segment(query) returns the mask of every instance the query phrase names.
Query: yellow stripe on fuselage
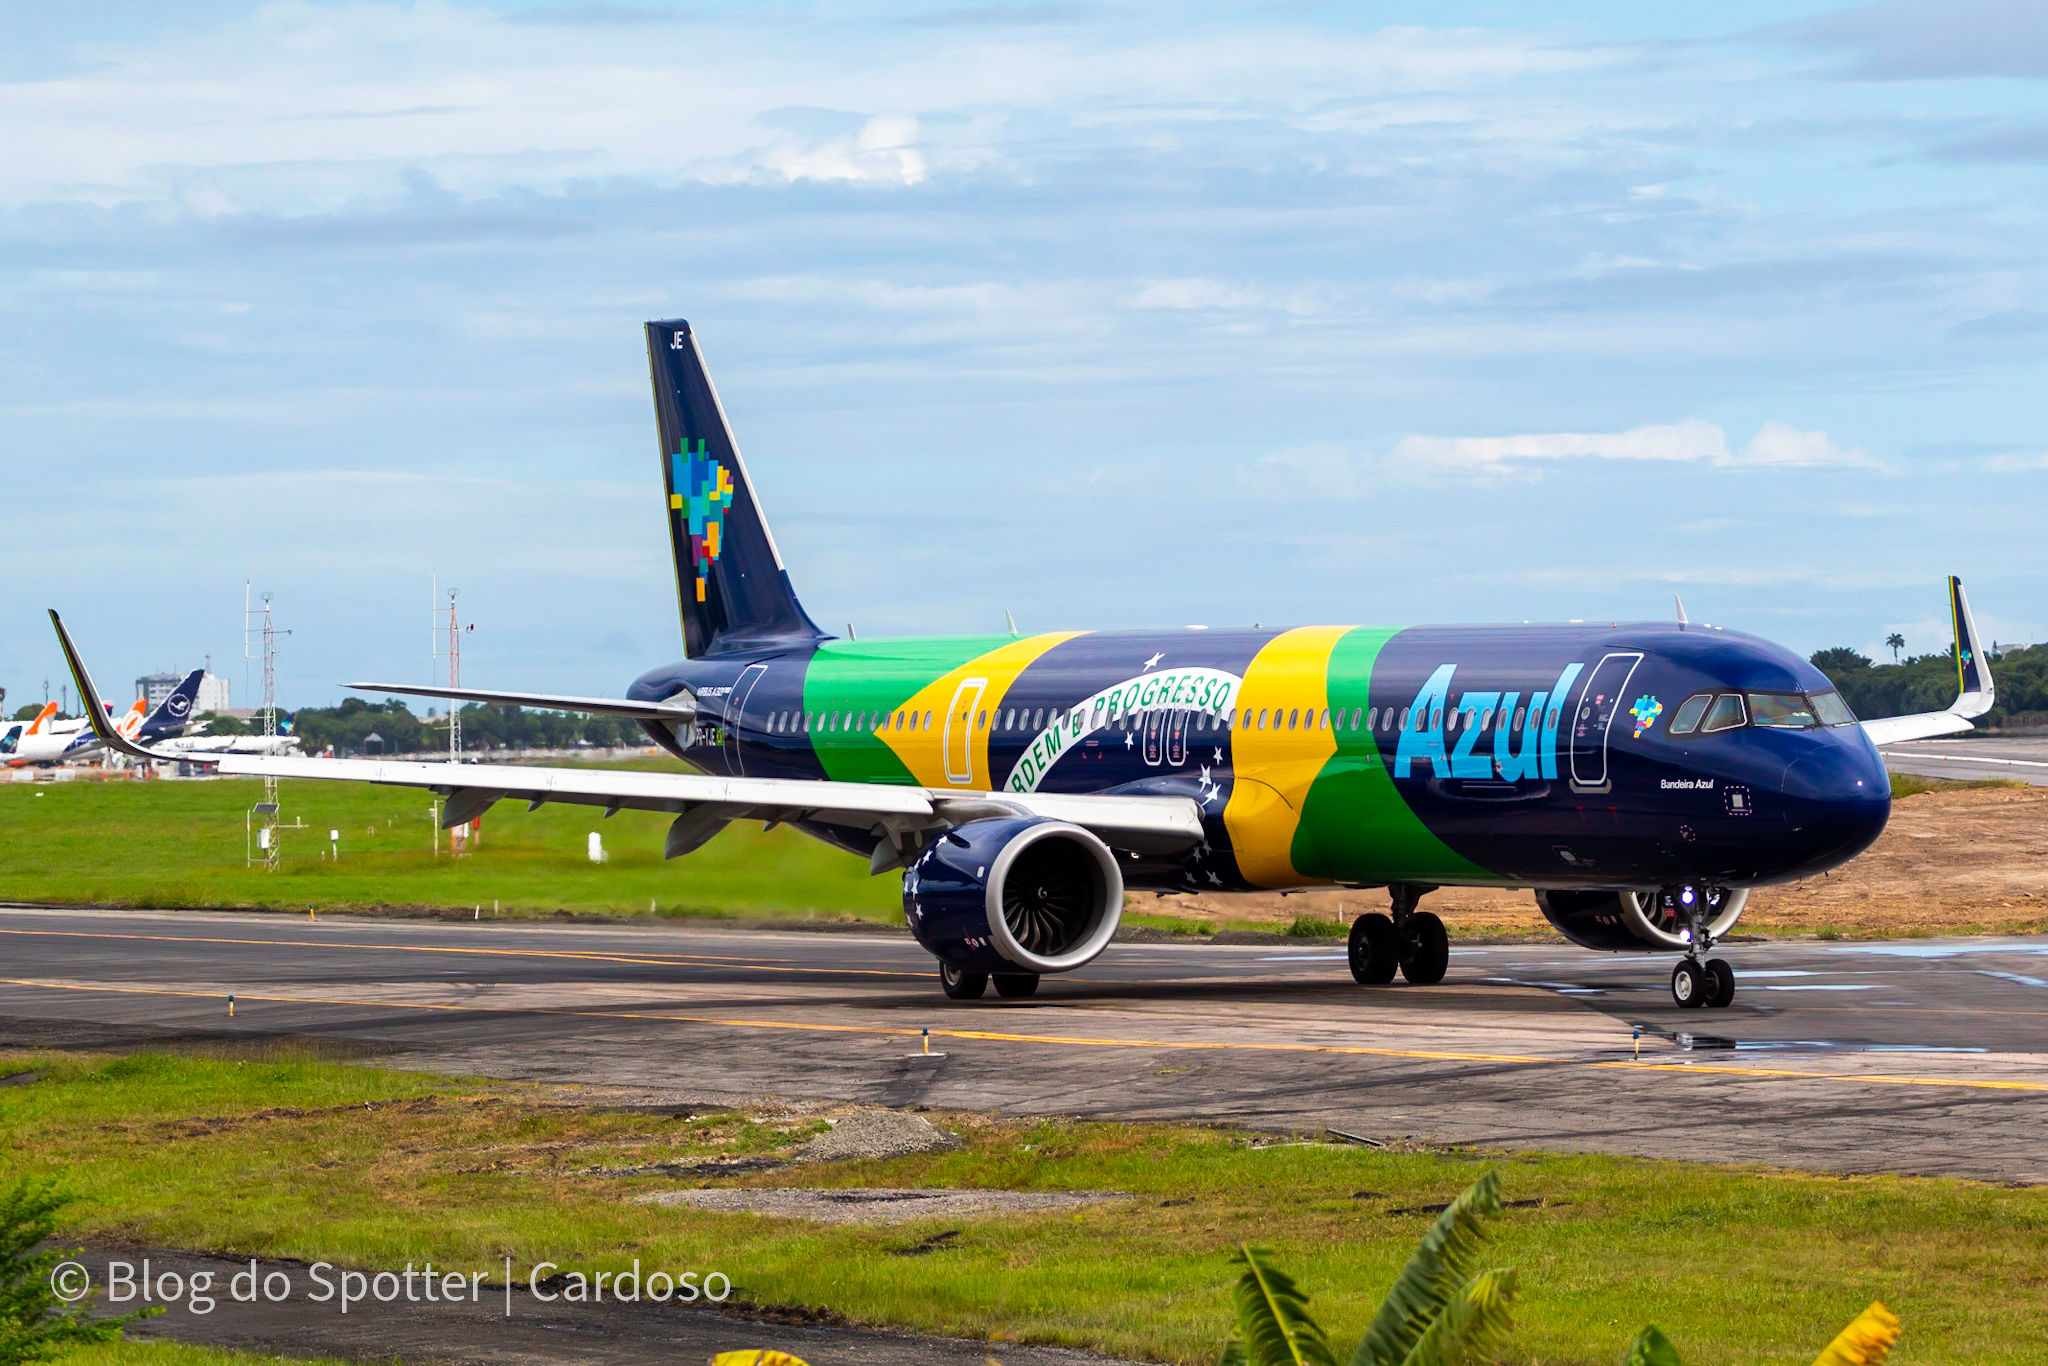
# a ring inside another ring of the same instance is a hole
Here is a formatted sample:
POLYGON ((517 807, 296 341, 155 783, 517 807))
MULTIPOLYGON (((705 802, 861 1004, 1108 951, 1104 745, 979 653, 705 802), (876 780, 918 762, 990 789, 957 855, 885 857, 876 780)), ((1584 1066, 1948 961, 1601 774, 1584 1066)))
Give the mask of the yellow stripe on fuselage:
POLYGON ((1332 650, 1351 627, 1304 627, 1281 633, 1260 650, 1248 667, 1237 699, 1237 719, 1232 738, 1234 787, 1223 817, 1241 875, 1258 887, 1293 887, 1319 880, 1304 877, 1291 863, 1291 852, 1307 792, 1337 748, 1334 732, 1323 728, 1322 717, 1328 705, 1328 672, 1332 650), (1257 723, 1262 713, 1267 717, 1264 728, 1257 723))
POLYGON ((905 718, 914 713, 921 722, 916 728, 894 726, 873 736, 888 745, 920 785, 935 788, 991 790, 988 717, 999 710, 1009 689, 1025 669, 1054 647, 1084 632, 1040 634, 1007 644, 949 671, 911 697, 899 710, 905 718), (928 712, 933 720, 927 728, 921 721, 928 712))

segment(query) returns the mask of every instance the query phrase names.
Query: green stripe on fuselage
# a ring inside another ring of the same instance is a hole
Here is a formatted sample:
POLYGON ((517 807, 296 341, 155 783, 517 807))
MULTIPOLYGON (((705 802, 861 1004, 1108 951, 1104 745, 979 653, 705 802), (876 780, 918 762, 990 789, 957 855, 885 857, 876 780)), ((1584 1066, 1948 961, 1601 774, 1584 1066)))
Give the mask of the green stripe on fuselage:
MULTIPOLYGON (((1381 883, 1499 880, 1451 849, 1419 819, 1398 792, 1371 732, 1348 727, 1336 733, 1337 753, 1327 761, 1306 796, 1291 852, 1291 862, 1305 876, 1342 882, 1381 883)), ((1382 647, 1403 628, 1357 628, 1345 634, 1331 651, 1327 683, 1330 709, 1370 712, 1372 671, 1382 647)))
POLYGON ((842 718, 838 729, 811 728, 810 741, 828 778, 840 781, 917 785, 917 780, 891 747, 873 733, 872 717, 879 712, 893 713, 937 679, 979 657, 1014 641, 1009 635, 899 638, 868 641, 829 640, 820 646, 809 662, 804 681, 804 704, 807 711, 842 718), (869 717, 865 731, 848 732, 843 717, 869 717))

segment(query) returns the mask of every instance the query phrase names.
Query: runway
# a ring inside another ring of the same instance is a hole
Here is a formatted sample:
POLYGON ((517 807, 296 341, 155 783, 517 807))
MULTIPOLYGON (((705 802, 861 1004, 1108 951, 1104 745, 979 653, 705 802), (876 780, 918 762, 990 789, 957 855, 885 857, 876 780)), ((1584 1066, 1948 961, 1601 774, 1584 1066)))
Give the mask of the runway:
POLYGON ((2006 736, 1918 741, 1887 747, 1881 751, 1886 767, 1893 772, 1938 778, 1976 781, 1990 779, 2017 781, 2036 786, 2048 786, 2048 735, 2040 736, 2006 736))
POLYGON ((1443 986, 1359 988, 1349 980, 1340 945, 1117 944, 1084 972, 1048 980, 1032 1000, 945 1001, 926 955, 904 936, 735 932, 663 923, 612 926, 321 919, 197 912, 89 912, 0 908, 0 1047, 128 1047, 153 1041, 290 1036, 341 1041, 386 1054, 391 1065, 509 1078, 587 1081, 645 1089, 678 1100, 738 1102, 766 1096, 1012 1113, 1185 1120, 1503 1147, 2048 1182, 2041 1133, 2048 1100, 2048 938, 1727 945, 1740 979, 1735 1007, 1682 1012, 1667 995, 1668 958, 1601 956, 1563 947, 1458 947, 1443 986))

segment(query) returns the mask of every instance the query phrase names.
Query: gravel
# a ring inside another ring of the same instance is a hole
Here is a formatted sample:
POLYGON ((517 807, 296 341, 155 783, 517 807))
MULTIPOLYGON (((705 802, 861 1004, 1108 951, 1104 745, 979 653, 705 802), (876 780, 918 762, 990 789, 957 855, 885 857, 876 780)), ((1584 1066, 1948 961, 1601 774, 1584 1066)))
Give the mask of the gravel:
POLYGON ((1132 1198, 1119 1192, 1032 1192, 989 1190, 858 1188, 805 1188, 737 1189, 724 1188, 671 1191, 638 1197, 640 1203, 793 1218, 833 1224, 894 1224, 923 1219, 1006 1212, 1062 1211, 1132 1198))
POLYGON ((797 1162, 826 1162, 865 1159, 887 1159, 957 1148, 961 1142, 958 1136, 934 1126, 921 1115, 884 1110, 863 1110, 838 1119, 830 1130, 795 1149, 790 1158, 797 1162))

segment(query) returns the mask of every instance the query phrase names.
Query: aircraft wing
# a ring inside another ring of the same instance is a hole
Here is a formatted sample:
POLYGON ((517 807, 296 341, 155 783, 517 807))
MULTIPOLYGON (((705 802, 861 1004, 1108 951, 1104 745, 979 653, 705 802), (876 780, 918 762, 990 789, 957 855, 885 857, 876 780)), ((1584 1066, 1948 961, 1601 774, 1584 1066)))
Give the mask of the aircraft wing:
POLYGON ((1860 723, 1874 744, 1881 746, 1974 730, 1972 720, 1990 711, 1995 701, 1995 689, 1988 659, 1983 655, 1979 636, 1960 578, 1951 575, 1948 582, 1955 642, 1954 649, 1958 678, 1958 696, 1953 704, 1941 711, 1867 720, 1860 723))
POLYGON ((675 815, 663 852, 670 858, 693 851, 734 819, 756 819, 771 823, 806 819, 871 831, 883 837, 872 866, 876 873, 898 865, 934 834, 970 820, 1003 815, 1037 815, 1066 821, 1090 830, 1115 847, 1157 853, 1186 850, 1204 839, 1200 808, 1192 799, 1175 797, 957 792, 891 785, 578 768, 408 761, 350 760, 221 754, 191 756, 224 774, 356 782, 429 789, 446 798, 441 821, 445 829, 474 820, 501 799, 526 800, 529 811, 549 802, 602 807, 608 815, 621 809, 655 811, 675 815))
POLYGON ((908 860, 932 835, 971 820, 1004 815, 1039 815, 1083 826, 1117 848, 1150 853, 1178 852, 1204 840, 1200 806, 1183 797, 959 792, 889 785, 590 769, 176 752, 148 749, 116 731, 104 714, 93 682, 57 612, 49 614, 97 737, 111 749, 139 758, 209 764, 224 774, 357 782, 430 789, 446 798, 441 824, 446 829, 475 819, 501 799, 524 799, 532 810, 550 802, 673 813, 665 847, 667 858, 690 853, 734 819, 813 820, 871 831, 882 837, 870 864, 877 874, 908 860))
POLYGON ((698 711, 694 700, 686 692, 677 697, 660 701, 642 701, 419 685, 392 685, 368 682, 345 685, 352 690, 434 697, 514 706, 548 708, 574 712, 617 716, 633 719, 667 721, 686 725, 694 722, 698 711))

